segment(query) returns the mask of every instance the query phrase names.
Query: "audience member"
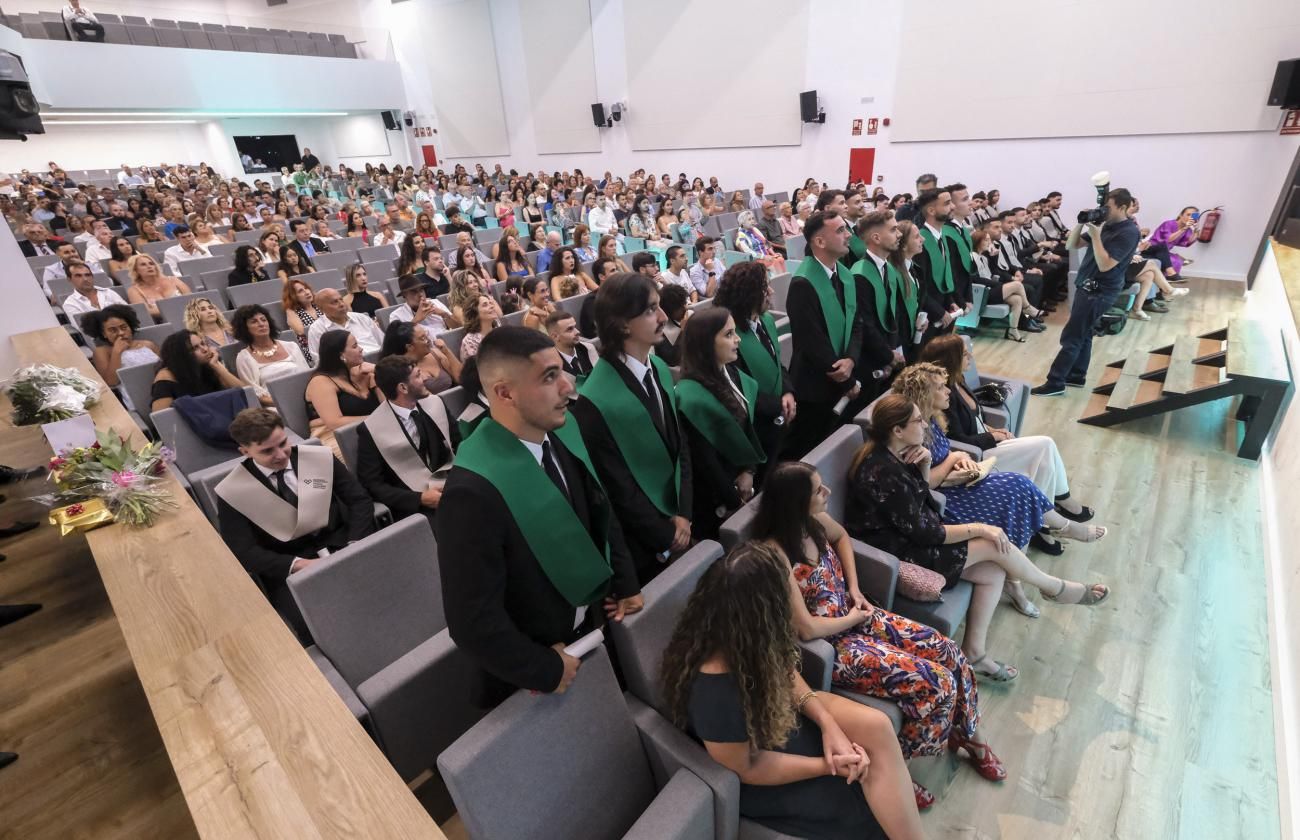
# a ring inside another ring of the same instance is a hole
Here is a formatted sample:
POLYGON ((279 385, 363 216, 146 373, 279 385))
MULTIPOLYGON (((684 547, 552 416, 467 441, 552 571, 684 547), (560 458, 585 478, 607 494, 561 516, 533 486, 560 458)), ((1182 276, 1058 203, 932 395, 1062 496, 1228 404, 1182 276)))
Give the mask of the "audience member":
POLYGON ((374 319, 378 311, 390 305, 388 299, 382 292, 372 291, 368 289, 368 274, 366 268, 358 262, 347 265, 344 272, 345 286, 347 293, 344 297, 344 301, 352 312, 366 315, 374 319))
POLYGON ((476 698, 483 707, 498 704, 516 687, 563 694, 577 674, 581 660, 563 652, 564 646, 608 620, 619 621, 643 608, 637 577, 604 487, 592 467, 592 456, 566 411, 573 384, 563 375, 560 355, 545 335, 520 327, 503 327, 485 338, 476 361, 477 375, 491 412, 462 443, 448 478, 436 530, 440 552, 459 561, 439 564, 451 639, 481 668, 476 698), (523 509, 533 513, 516 518, 523 509))
POLYGON ((383 342, 383 335, 375 321, 366 315, 351 311, 338 290, 331 288, 325 288, 315 295, 315 304, 325 317, 314 320, 307 332, 308 348, 313 358, 319 358, 317 351, 322 336, 328 331, 339 329, 348 331, 355 337, 362 352, 366 353, 379 350, 383 342))
POLYGON ((700 740, 711 757, 740 778, 740 815, 770 831, 785 836, 851 838, 888 836, 895 839, 924 837, 907 768, 891 723, 882 712, 836 695, 811 690, 800 674, 800 655, 793 617, 789 565, 770 547, 749 541, 715 562, 702 576, 678 620, 661 662, 659 680, 669 718, 700 740))
POLYGON ((474 304, 465 313, 464 325, 465 333, 462 339, 460 350, 461 360, 466 360, 475 355, 483 338, 499 325, 499 320, 502 316, 501 308, 496 299, 490 294, 482 293, 474 304))
MULTIPOLYGON (((898 702, 905 721, 898 736, 904 759, 966 750, 980 775, 993 782, 1006 780, 1006 770, 990 748, 976 739, 980 715, 974 676, 958 644, 933 629, 871 604, 860 588, 852 542, 847 531, 825 511, 829 491, 814 468, 801 462, 785 462, 772 472, 755 517, 752 536, 778 552, 792 569, 791 590, 799 605, 792 608, 796 631, 802 641, 825 638, 833 644, 832 686, 841 690, 898 702)), ((935 798, 921 784, 912 782, 917 806, 922 810, 933 804, 935 798)))
POLYGON ((441 338, 433 338, 433 333, 420 323, 392 319, 386 332, 381 356, 402 355, 421 372, 425 389, 431 394, 437 394, 450 388, 460 381, 463 366, 441 338))
MULTIPOLYGON (((68 0, 62 11, 62 16, 65 27, 71 40, 103 43, 105 38, 105 30, 94 14, 84 7, 79 0, 68 0)), ((129 177, 130 171, 124 165, 123 170, 129 177)))
POLYGON ((552 259, 556 253, 560 250, 562 244, 561 233, 554 231, 549 231, 546 236, 545 246, 539 253, 537 263, 537 271, 540 273, 549 271, 552 259))
POLYGON ((231 326, 234 337, 245 345, 236 356, 236 372, 240 379, 253 387, 262 404, 269 407, 274 404, 265 384, 267 380, 282 375, 308 369, 309 365, 297 343, 278 339, 276 335, 277 327, 267 309, 263 305, 243 305, 233 313, 231 326))
POLYGON ((216 487, 219 528, 222 538, 252 577, 257 580, 278 612, 304 643, 310 643, 310 634, 286 583, 289 576, 315 565, 324 552, 334 552, 374 532, 372 500, 327 447, 291 444, 280 415, 263 407, 241 411, 228 430, 245 458, 216 487))
POLYGON ((143 303, 155 321, 162 322, 162 315, 157 306, 157 300, 191 293, 190 287, 181 279, 163 274, 157 262, 149 254, 137 253, 128 260, 128 272, 132 282, 126 294, 130 303, 143 303))
MULTIPOLYGON (((545 324, 547 333, 554 343, 560 355, 564 372, 571 377, 576 385, 580 385, 590 373, 599 354, 594 345, 581 337, 574 314, 557 308, 548 315, 545 324)), ((576 390, 572 396, 576 398, 576 390)))
POLYGON ((555 311, 555 307, 550 298, 550 292, 548 283, 544 278, 531 277, 523 281, 521 288, 522 295, 526 311, 521 322, 523 326, 546 333, 545 323, 550 314, 555 311))
POLYGON ((222 347, 235 341, 230 324, 219 309, 206 296, 189 300, 183 314, 183 322, 185 329, 200 337, 207 346, 215 353, 222 347))
POLYGON ((315 415, 313 426, 331 434, 341 427, 362 420, 379 406, 380 400, 374 381, 374 365, 365 361, 361 349, 354 334, 341 330, 331 330, 321 335, 314 375, 309 379, 305 391, 305 397, 315 415))
MULTIPOLYGON (((117 372, 121 367, 133 367, 146 364, 156 364, 160 361, 159 348, 152 342, 135 336, 140 327, 135 311, 128 305, 117 304, 104 307, 98 311, 85 313, 80 322, 82 332, 94 342, 92 360, 96 370, 110 387, 116 387, 120 384, 117 372)), ((147 410, 145 406, 135 407, 126 399, 128 407, 138 410, 147 410)))
POLYGON ((435 513, 441 501, 445 475, 451 466, 454 444, 452 429, 444 403, 425 388, 423 374, 405 355, 391 355, 379 360, 374 369, 375 384, 387 399, 357 427, 358 443, 356 473, 360 482, 371 498, 389 508, 395 520, 419 513, 424 515, 433 528, 435 513))
POLYGON ((758 227, 753 212, 747 210, 740 213, 737 220, 738 228, 734 239, 739 251, 751 257, 766 266, 772 274, 785 273, 785 259, 770 246, 767 239, 758 227))
POLYGON ((314 355, 310 350, 307 334, 313 324, 325 317, 323 311, 316 305, 314 292, 306 281, 298 279, 293 279, 283 284, 281 301, 288 328, 293 331, 309 365, 314 363, 314 355))
POLYGON ((100 287, 95 284, 95 276, 90 266, 80 260, 73 260, 67 265, 67 277, 73 288, 72 293, 62 301, 61 306, 65 314, 74 319, 88 312, 115 305, 126 306, 127 302, 120 297, 114 289, 107 287, 100 287))
POLYGON ((804 229, 809 253, 796 269, 787 297, 787 309, 791 324, 793 355, 790 371, 799 401, 799 410, 787 442, 787 451, 794 456, 802 456, 828 435, 842 421, 836 405, 857 397, 862 389, 854 366, 861 353, 862 329, 858 311, 856 285, 839 260, 848 252, 848 228, 838 214, 818 211, 810 216, 804 229))
POLYGON ((151 390, 151 411, 158 411, 171 406, 175 399, 186 396, 199 396, 231 388, 242 388, 245 383, 225 368, 216 352, 209 347, 203 338, 182 328, 163 341, 159 353, 161 364, 154 378, 151 390))
POLYGON ((665 254, 666 268, 659 276, 657 281, 661 287, 669 285, 675 285, 680 287, 688 294, 690 303, 698 302, 700 297, 691 278, 688 268, 688 255, 686 249, 678 245, 673 245, 668 248, 665 254))
POLYGON ((703 235, 695 241, 697 260, 689 269, 689 275, 694 291, 699 299, 712 298, 716 292, 717 285, 725 270, 722 260, 715 257, 717 240, 703 235))
POLYGON ((623 526, 625 538, 641 582, 650 580, 671 557, 689 547, 691 530, 692 484, 689 446, 683 439, 669 366, 650 352, 662 337, 665 318, 654 282, 639 274, 617 273, 605 280, 594 296, 593 314, 601 344, 601 357, 590 374, 573 410, 618 520, 623 526))

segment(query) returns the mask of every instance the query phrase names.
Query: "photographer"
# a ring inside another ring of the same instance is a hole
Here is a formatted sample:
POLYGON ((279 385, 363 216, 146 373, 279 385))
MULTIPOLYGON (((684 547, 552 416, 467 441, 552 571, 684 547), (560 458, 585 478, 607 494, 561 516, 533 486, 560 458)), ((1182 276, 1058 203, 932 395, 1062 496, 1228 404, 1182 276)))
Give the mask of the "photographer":
POLYGON ((1119 188, 1108 191, 1103 207, 1081 213, 1080 222, 1070 231, 1066 246, 1071 249, 1086 247, 1076 279, 1076 291, 1068 321, 1061 334, 1061 348, 1051 366, 1046 383, 1032 389, 1031 393, 1042 396, 1063 395, 1065 385, 1080 387, 1084 385, 1090 359, 1094 328, 1103 314, 1111 307, 1126 281, 1126 272, 1141 238, 1138 225, 1130 216, 1136 201, 1127 189, 1119 188), (1096 218, 1104 212, 1104 220, 1096 218))

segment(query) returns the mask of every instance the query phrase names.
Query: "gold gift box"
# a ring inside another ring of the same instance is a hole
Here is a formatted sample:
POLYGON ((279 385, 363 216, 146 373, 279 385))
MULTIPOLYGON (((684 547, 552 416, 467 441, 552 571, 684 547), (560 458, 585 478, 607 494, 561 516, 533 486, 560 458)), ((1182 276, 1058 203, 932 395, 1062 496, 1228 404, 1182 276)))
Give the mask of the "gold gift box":
POLYGON ((54 509, 49 514, 49 524, 59 526, 61 537, 76 532, 86 532, 114 522, 114 517, 101 499, 90 499, 85 501, 54 509))

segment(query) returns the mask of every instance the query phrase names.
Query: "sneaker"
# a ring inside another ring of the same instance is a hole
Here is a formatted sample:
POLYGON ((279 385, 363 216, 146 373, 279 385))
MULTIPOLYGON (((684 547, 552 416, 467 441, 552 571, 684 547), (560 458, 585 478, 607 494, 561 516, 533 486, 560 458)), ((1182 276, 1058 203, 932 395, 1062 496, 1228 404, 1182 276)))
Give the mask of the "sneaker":
POLYGON ((1079 388, 1087 387, 1085 380, 1073 380, 1067 379, 1065 382, 1066 387, 1079 388))
POLYGON ((1030 394, 1040 396, 1055 396, 1062 395, 1066 392, 1063 386, 1057 386, 1045 383, 1031 389, 1030 394))
POLYGON ((1174 298, 1184 296, 1190 293, 1190 289, 1186 287, 1179 287, 1171 290, 1171 291, 1167 297, 1174 298))

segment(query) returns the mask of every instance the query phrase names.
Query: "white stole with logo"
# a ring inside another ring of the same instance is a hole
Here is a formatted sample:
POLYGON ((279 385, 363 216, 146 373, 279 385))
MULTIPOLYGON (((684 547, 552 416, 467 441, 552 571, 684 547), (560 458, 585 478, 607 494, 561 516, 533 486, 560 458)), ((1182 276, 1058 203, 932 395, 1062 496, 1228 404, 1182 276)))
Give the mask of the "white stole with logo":
POLYGON ((287 543, 319 530, 328 524, 332 493, 333 455, 328 448, 321 446, 297 446, 298 457, 295 472, 298 478, 298 503, 296 508, 252 475, 242 463, 215 487, 216 494, 277 541, 287 543))

